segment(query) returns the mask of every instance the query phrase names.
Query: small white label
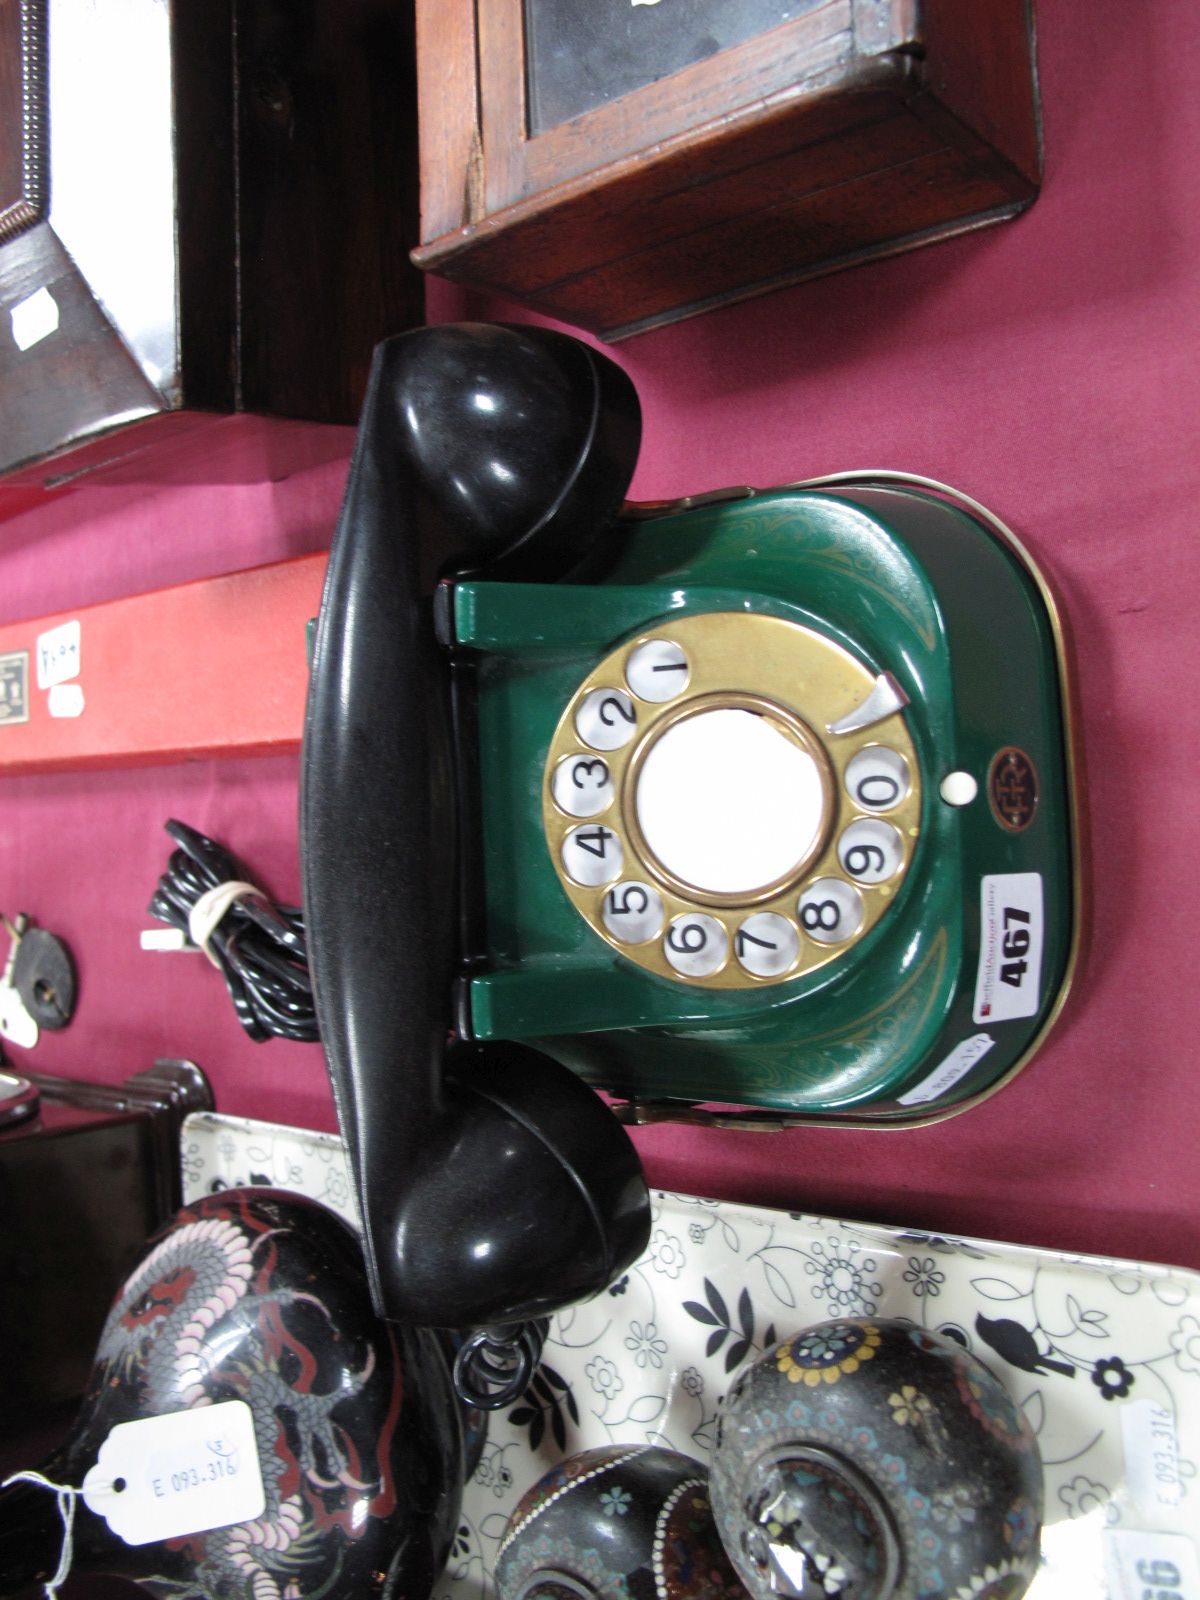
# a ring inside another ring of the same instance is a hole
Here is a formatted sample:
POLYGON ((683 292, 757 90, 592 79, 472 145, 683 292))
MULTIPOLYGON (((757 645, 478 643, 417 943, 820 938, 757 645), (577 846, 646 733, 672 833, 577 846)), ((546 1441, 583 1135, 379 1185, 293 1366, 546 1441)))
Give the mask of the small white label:
POLYGON ((10 314, 13 340, 19 350, 25 351, 57 330, 59 326, 59 308, 52 294, 44 287, 11 308, 10 314))
POLYGON ((40 1031, 38 1024, 28 1011, 11 982, 0 982, 0 1037, 22 1049, 32 1049, 37 1045, 40 1031))
POLYGON ((980 1033, 958 1044, 931 1073, 897 1099, 900 1105, 914 1105, 926 1103, 949 1091, 985 1056, 995 1043, 994 1039, 986 1033, 980 1033))
POLYGON ((46 689, 55 684, 68 681, 78 676, 80 670, 81 650, 81 623, 73 619, 41 634, 36 639, 37 684, 40 689, 46 689))
POLYGON ((1200 1567, 1195 1544, 1187 1535, 1104 1529, 1104 1552, 1108 1583, 1109 1600, 1200 1600, 1200 1567))
POLYGON ((1145 1513, 1163 1507, 1176 1507, 1181 1501, 1184 1493, 1179 1467, 1178 1444, 1174 1415, 1170 1409, 1149 1399, 1124 1402, 1120 1409, 1122 1440, 1128 1485, 1131 1495, 1145 1513))
POLYGON ((77 682, 52 684, 47 701, 50 717, 61 718, 76 718, 82 714, 85 704, 82 685, 77 682))
POLYGON ((1044 921, 1042 876, 1038 872, 986 875, 981 882, 981 942, 972 1020, 990 1024, 1033 1016, 1039 1008, 1044 921))
POLYGON ((114 1426, 82 1484, 84 1502, 128 1545, 141 1545, 253 1520, 263 1513, 265 1502, 252 1413, 246 1402, 235 1400, 114 1426))

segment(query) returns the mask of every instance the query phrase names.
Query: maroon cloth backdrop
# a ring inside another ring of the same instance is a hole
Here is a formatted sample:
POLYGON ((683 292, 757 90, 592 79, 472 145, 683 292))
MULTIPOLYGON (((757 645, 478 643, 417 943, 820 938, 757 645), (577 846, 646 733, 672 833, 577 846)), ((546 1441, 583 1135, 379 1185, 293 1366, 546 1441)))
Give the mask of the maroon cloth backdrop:
MULTIPOLYGON (((976 1111, 922 1131, 881 1133, 805 1129, 774 1135, 655 1128, 636 1134, 654 1185, 725 1198, 1200 1267, 1200 1070, 1192 917, 1196 907, 1197 571, 1197 294, 1200 224, 1200 38, 1181 0, 1143 7, 1120 0, 1037 0, 1048 172, 1040 200, 1018 221, 701 316, 615 348, 640 390, 647 425, 635 496, 673 496, 732 482, 765 485, 848 467, 895 467, 948 481, 980 499, 1017 528, 1057 581, 1077 642, 1091 835, 1089 945, 1067 1018, 1022 1077, 976 1111)), ((206 1068, 224 1111, 329 1128, 334 1118, 318 1049, 245 1038, 215 973, 199 958, 141 953, 144 908, 168 853, 162 822, 174 814, 227 842, 278 897, 297 895, 296 759, 272 758, 0 781, 0 907, 26 910, 67 937, 78 958, 82 997, 72 1027, 11 1060, 45 1070, 116 1080, 164 1055, 189 1056, 206 1068)), ((0 618, 20 618, 327 546, 345 474, 350 433, 298 425, 269 430, 248 420, 231 420, 0 522, 0 618)), ((430 319, 524 313, 430 283, 430 319)), ((183 659, 209 642, 179 640, 183 659)))

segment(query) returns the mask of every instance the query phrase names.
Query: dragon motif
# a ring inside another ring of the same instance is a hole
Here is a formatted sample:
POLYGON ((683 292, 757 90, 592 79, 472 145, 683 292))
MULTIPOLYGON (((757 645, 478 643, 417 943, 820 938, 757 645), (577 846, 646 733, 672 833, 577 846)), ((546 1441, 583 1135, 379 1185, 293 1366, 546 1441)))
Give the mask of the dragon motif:
MULTIPOLYGON (((375 1368, 375 1353, 369 1346, 363 1366, 326 1393, 315 1393, 318 1359, 286 1324, 283 1309, 302 1301, 316 1308, 330 1329, 334 1323, 321 1299, 294 1289, 271 1289, 274 1229, 252 1219, 218 1215, 178 1226, 146 1257, 114 1304, 100 1339, 99 1366, 140 1384, 147 1414, 163 1414, 234 1398, 246 1401, 252 1412, 265 1496, 264 1510, 256 1520, 192 1535, 173 1544, 192 1549, 196 1579, 186 1587, 194 1596, 198 1583, 212 1600, 303 1600, 305 1568, 320 1554, 316 1547, 326 1530, 338 1523, 354 1538, 349 1512, 336 1510, 341 1486, 390 1498, 390 1484, 363 1482, 353 1442, 334 1420, 333 1411, 359 1393, 375 1368)), ((161 1577, 153 1585, 167 1593, 181 1586, 161 1577)))

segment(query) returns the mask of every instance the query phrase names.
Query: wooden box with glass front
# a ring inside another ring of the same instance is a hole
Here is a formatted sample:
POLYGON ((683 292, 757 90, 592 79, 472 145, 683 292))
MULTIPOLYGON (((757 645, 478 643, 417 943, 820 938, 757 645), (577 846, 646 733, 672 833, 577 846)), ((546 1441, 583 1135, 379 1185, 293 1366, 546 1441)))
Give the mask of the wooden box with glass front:
POLYGON ((422 240, 413 257, 426 270, 502 292, 613 338, 786 283, 1012 216, 1035 198, 1042 170, 1029 0, 611 0, 417 0, 422 240))

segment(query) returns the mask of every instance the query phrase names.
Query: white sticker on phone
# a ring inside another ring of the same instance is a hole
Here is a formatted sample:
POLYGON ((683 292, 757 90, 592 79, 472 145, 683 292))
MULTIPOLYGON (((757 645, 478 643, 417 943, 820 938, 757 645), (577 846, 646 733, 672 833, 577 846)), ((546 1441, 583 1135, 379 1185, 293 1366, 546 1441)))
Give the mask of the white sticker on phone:
POLYGON ((930 1074, 898 1098, 898 1105, 918 1105, 934 1100, 951 1089, 981 1060, 994 1045, 994 1039, 986 1033, 979 1033, 957 1045, 930 1074))
POLYGON ((1121 1433, 1128 1486, 1132 1497, 1143 1511, 1150 1512, 1159 1508, 1176 1506, 1182 1501, 1184 1491, 1179 1465, 1178 1441, 1173 1410, 1150 1399, 1125 1401, 1120 1408, 1121 1433))
POLYGON ((36 645, 37 683, 40 689, 45 689, 78 676, 80 669, 81 647, 81 623, 73 619, 37 636, 36 645))
POLYGON ((1115 1529, 1104 1529, 1104 1550, 1109 1600, 1176 1600, 1200 1600, 1200 1565, 1195 1544, 1186 1535, 1115 1529))
POLYGON ((265 1500, 251 1408, 243 1401, 235 1400, 116 1425, 101 1446, 97 1461, 85 1477, 82 1487, 84 1502, 128 1545, 142 1545, 254 1520, 264 1511, 265 1500))
POLYGON ((974 999, 973 1021, 990 1024, 1034 1016, 1039 1010, 1044 924, 1042 875, 1033 872, 986 875, 981 882, 981 943, 974 999))

